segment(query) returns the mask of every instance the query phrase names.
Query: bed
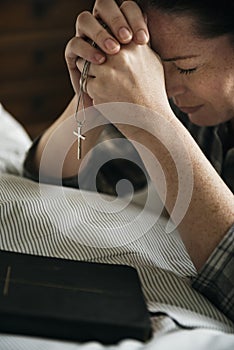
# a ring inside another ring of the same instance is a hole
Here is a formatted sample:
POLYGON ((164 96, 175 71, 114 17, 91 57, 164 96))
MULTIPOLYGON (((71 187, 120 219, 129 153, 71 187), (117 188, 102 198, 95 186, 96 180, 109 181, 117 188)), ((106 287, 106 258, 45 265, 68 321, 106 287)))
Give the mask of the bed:
POLYGON ((1 215, 0 238, 0 249, 31 254, 105 263, 124 264, 135 267, 139 275, 148 309, 153 312, 160 312, 168 315, 152 318, 153 337, 147 344, 131 339, 127 339, 111 346, 105 346, 96 342, 82 344, 64 341, 6 334, 0 334, 0 349, 5 350, 15 349, 86 350, 116 349, 120 350, 159 349, 195 349, 234 349, 234 324, 206 299, 190 287, 190 279, 197 274, 175 229, 171 234, 165 234, 165 228, 169 220, 152 211, 153 202, 147 209, 140 206, 140 194, 136 198, 136 202, 129 204, 127 199, 111 200, 110 196, 102 196, 101 202, 99 195, 94 193, 44 184, 38 184, 22 177, 22 163, 31 141, 26 132, 1 105, 0 110, 0 205, 1 215), (177 320, 177 325, 173 320, 177 320))

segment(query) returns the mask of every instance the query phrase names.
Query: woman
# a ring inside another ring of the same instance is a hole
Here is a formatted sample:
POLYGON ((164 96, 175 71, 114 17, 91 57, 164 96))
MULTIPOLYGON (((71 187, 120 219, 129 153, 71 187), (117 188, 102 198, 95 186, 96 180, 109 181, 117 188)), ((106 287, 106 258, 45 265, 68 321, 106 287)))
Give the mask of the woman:
MULTIPOLYGON (((92 62, 85 87, 84 105, 88 107, 94 104, 96 108, 88 124, 100 119, 111 118, 109 111, 99 105, 103 103, 123 102, 141 106, 153 112, 136 115, 135 110, 131 115, 131 108, 126 118, 129 125, 122 120, 111 120, 125 137, 133 142, 162 198, 166 197, 165 204, 179 230, 181 237, 194 264, 199 271, 203 267, 193 286, 208 297, 234 321, 234 308, 232 295, 233 283, 233 226, 234 219, 233 182, 234 99, 234 37, 233 18, 234 6, 232 1, 215 4, 208 1, 196 2, 187 0, 175 1, 138 1, 144 10, 145 17, 135 2, 126 1, 119 8, 114 1, 97 1, 92 14, 87 12, 82 13, 77 20, 77 35, 68 44, 66 50, 66 58, 72 82, 77 95, 79 90, 79 77, 84 65, 82 58, 92 62), (193 187, 189 204, 185 215, 181 218, 180 206, 177 202, 178 189, 180 184, 175 160, 181 163, 185 173, 182 177, 188 176, 187 169, 192 168, 193 187), (145 152, 145 148, 149 150, 160 164, 166 182, 167 194, 159 181, 160 173, 145 152), (194 140, 188 129, 201 145, 204 151, 219 171, 219 175, 194 140), (177 119, 176 112, 180 117, 182 111, 189 119, 183 122, 187 128, 177 119), (181 157, 182 143, 187 151, 188 159, 181 157), (94 47, 87 41, 86 37, 94 41, 100 49, 94 47), (97 18, 101 19, 111 30, 104 29, 97 18), (150 33, 150 46, 147 44, 150 33), (174 152, 173 158, 168 149, 174 152), (138 144, 145 146, 143 150, 138 144), (170 106, 168 96, 172 101, 170 106)), ((26 162, 29 172, 38 171, 44 150, 47 148, 47 166, 42 170, 47 177, 58 177, 62 160, 54 159, 54 155, 58 148, 64 148, 66 140, 61 144, 62 135, 71 135, 74 124, 70 123, 65 131, 56 129, 65 120, 75 112, 77 96, 57 121, 40 139, 26 162)), ((77 145, 74 144, 66 156, 63 166, 63 177, 70 177, 75 175, 80 164, 79 160, 74 160, 77 145)), ((90 125, 84 125, 86 139, 83 143, 83 157, 98 139, 103 126, 88 131, 90 125)))

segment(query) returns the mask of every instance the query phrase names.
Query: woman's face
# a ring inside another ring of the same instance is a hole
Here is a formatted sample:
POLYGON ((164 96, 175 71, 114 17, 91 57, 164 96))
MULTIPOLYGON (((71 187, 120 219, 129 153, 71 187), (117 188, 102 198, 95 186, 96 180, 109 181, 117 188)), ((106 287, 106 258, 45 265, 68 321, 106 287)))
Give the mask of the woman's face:
POLYGON ((224 36, 212 39, 203 39, 194 34, 193 25, 194 21, 189 16, 178 17, 166 14, 157 10, 152 10, 147 13, 152 48, 161 58, 164 66, 166 82, 166 86, 168 95, 181 110, 186 113, 192 122, 198 125, 209 126, 215 125, 234 118, 234 49, 228 37, 224 36))

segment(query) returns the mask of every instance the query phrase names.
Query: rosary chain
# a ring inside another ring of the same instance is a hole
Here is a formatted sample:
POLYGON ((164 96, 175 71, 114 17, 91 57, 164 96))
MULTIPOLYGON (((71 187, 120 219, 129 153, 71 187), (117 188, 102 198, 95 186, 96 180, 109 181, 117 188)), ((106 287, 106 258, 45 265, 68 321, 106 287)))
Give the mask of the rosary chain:
MULTIPOLYGON (((89 61, 85 60, 79 83, 80 85, 77 104, 75 114, 75 118, 77 125, 77 130, 72 133, 76 136, 77 136, 77 142, 78 146, 77 151, 77 160, 81 159, 81 140, 85 140, 85 136, 82 135, 82 128, 85 123, 86 119, 85 109, 84 100, 84 95, 85 91, 84 90, 84 86, 87 82, 88 75, 90 66, 91 63, 89 61), (83 119, 80 121, 78 117, 79 113, 79 108, 81 103, 82 105, 82 111, 83 119)), ((94 48, 97 46, 94 40, 91 44, 94 48)), ((105 23, 101 23, 104 28, 108 27, 105 23)))

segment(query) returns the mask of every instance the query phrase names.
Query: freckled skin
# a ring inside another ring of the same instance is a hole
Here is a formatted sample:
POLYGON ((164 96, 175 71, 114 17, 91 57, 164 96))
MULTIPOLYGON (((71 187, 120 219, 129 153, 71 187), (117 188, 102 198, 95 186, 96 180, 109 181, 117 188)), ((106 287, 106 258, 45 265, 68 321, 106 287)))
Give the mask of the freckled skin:
MULTIPOLYGON (((234 84, 234 50, 227 36, 211 39, 200 39, 194 32, 194 22, 191 18, 168 16, 154 9, 148 12, 148 24, 151 36, 151 47, 158 55, 146 45, 140 45, 134 41, 122 46, 117 54, 107 54, 104 64, 91 64, 84 106, 89 107, 94 103, 95 107, 92 118, 87 118, 83 131, 86 137, 83 150, 83 157, 95 146, 103 127, 88 130, 93 124, 93 120, 111 119, 112 111, 105 114, 102 109, 100 114, 96 108, 100 103, 117 102, 126 102, 145 107, 157 112, 161 120, 149 113, 138 114, 128 109, 127 117, 124 112, 119 115, 127 118, 129 124, 119 122, 115 125, 126 138, 133 142, 145 166, 161 197, 165 199, 165 188, 161 185, 159 168, 161 167, 166 181, 166 206, 173 220, 177 224, 181 237, 196 268, 200 269, 234 222, 234 198, 232 193, 209 162, 191 135, 173 113, 168 102, 169 95, 179 107, 199 107, 197 111, 188 112, 189 118, 198 125, 215 125, 228 120, 234 121, 234 104, 233 100, 234 84), (176 202, 179 186, 177 168, 168 150, 172 150, 182 167, 185 180, 192 177, 193 185, 189 206, 184 217, 180 218, 180 203, 176 202), (160 167, 155 167, 151 157, 143 150, 149 150, 159 163, 160 167), (184 147, 188 155, 189 162, 181 156, 181 151, 184 147), (191 56, 186 59, 175 60, 175 56, 191 56), (143 127, 133 128, 137 120, 143 127), (193 175, 187 172, 191 167, 193 175), (164 71, 166 80, 166 92, 165 87, 164 71), (163 63, 158 59, 159 54, 163 63), (160 137, 161 143, 158 137, 160 131, 160 137)), ((75 121, 67 123, 75 112, 78 97, 76 95, 59 119, 42 135, 35 152, 34 167, 38 171, 43 154, 46 148, 47 162, 44 175, 56 178, 61 175, 60 170, 62 166, 64 178, 74 176, 84 166, 76 157, 77 146, 75 142, 66 155, 66 159, 58 159, 59 150, 66 149, 69 138, 73 133, 75 121), (66 129, 63 125, 66 120, 66 129)), ((91 57, 96 49, 92 47, 92 55, 85 39, 75 36, 67 45, 66 56, 72 83, 77 94, 81 68, 77 59, 91 57)), ((96 19, 90 14, 91 22, 83 21, 79 28, 80 33, 90 33, 90 40, 95 36, 97 26, 96 19)), ((119 13, 114 0, 105 0, 113 4, 112 11, 113 19, 119 13)), ((106 12, 106 2, 98 1, 99 13, 106 12)), ((129 23, 132 18, 132 9, 125 13, 129 23)), ((143 17, 139 21, 139 26, 146 26, 143 17)), ((128 7, 137 3, 128 1, 128 7)), ((97 43, 100 48, 103 43, 97 43)))
POLYGON ((148 14, 148 24, 151 37, 151 44, 153 49, 158 53, 161 58, 169 58, 177 56, 196 55, 198 57, 169 62, 163 62, 166 79, 166 85, 168 96, 173 98, 176 105, 190 107, 204 105, 198 112, 189 116, 192 122, 199 125, 212 126, 234 118, 234 48, 228 36, 224 36, 212 39, 205 39, 198 36, 193 29, 195 24, 194 19, 187 16, 181 17, 166 14, 157 10, 151 10, 148 14), (177 68, 188 69, 196 68, 196 70, 190 74, 180 74, 177 68))

